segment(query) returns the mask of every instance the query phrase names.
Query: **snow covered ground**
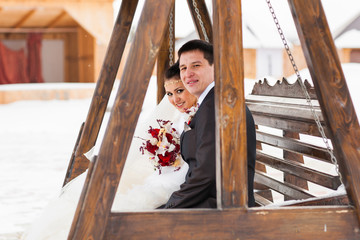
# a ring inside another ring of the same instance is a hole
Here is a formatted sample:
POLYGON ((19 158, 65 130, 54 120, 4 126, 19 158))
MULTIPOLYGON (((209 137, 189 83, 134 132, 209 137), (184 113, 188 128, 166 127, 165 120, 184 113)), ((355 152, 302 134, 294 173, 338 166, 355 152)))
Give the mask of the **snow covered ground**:
MULTIPOLYGON (((1 185, 0 192, 0 240, 11 240, 20 239, 21 235, 52 198, 59 194, 64 178, 67 167, 77 136, 81 123, 85 120, 90 103, 90 99, 83 100, 47 101, 23 101, 0 106, 0 181, 1 185)), ((344 70, 358 115, 360 111, 360 95, 356 93, 360 88, 360 64, 345 64, 344 70)), ((145 101, 147 104, 154 105, 154 95, 148 94, 145 101)), ((249 93, 254 81, 247 80, 244 92, 249 93)), ((307 73, 303 72, 304 78, 308 78, 307 73)), ((151 82, 153 90, 155 85, 151 82)))
POLYGON ((0 240, 18 239, 24 230, 47 204, 50 199, 59 193, 76 138, 80 125, 85 120, 90 100, 56 101, 24 101, 0 106, 0 150, 1 154, 0 159, 1 168, 0 179, 1 184, 0 193, 0 240))

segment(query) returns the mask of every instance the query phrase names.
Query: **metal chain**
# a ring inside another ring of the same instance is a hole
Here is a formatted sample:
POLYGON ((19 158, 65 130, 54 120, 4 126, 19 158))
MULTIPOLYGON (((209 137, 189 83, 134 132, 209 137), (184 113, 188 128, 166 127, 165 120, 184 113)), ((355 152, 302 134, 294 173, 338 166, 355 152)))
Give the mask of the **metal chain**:
POLYGON ((304 83, 303 82, 300 73, 296 64, 293 56, 291 52, 288 44, 283 32, 281 28, 278 20, 276 16, 273 8, 270 2, 270 0, 266 0, 269 9, 275 23, 288 56, 299 81, 307 102, 311 110, 311 112, 314 118, 317 125, 319 131, 326 146, 327 150, 327 151, 330 155, 332 163, 335 165, 337 174, 339 175, 340 181, 344 186, 344 184, 342 180, 342 174, 340 173, 338 163, 333 151, 330 146, 328 138, 327 138, 323 127, 312 103, 311 98, 304 83))
POLYGON ((201 27, 201 29, 202 31, 206 42, 209 42, 209 39, 207 35, 206 30, 204 26, 204 24, 201 17, 199 10, 197 7, 197 4, 195 0, 191 1, 193 2, 193 5, 195 9, 195 11, 197 15, 198 21, 199 19, 199 23, 201 27))
POLYGON ((174 64, 173 59, 173 42, 174 36, 173 19, 173 10, 171 10, 169 18, 169 66, 172 66, 174 64))

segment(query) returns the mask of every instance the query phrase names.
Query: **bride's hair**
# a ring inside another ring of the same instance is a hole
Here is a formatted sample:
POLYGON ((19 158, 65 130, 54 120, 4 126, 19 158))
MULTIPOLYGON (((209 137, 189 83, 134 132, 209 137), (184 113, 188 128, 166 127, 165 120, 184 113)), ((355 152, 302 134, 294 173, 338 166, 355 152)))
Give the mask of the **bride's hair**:
POLYGON ((168 85, 176 83, 181 82, 180 75, 179 64, 178 60, 176 63, 169 67, 165 73, 164 86, 165 88, 168 85))
POLYGON ((173 64, 173 65, 169 67, 165 73, 165 81, 169 80, 173 78, 177 78, 180 79, 180 72, 179 65, 179 61, 177 61, 177 62, 173 64))

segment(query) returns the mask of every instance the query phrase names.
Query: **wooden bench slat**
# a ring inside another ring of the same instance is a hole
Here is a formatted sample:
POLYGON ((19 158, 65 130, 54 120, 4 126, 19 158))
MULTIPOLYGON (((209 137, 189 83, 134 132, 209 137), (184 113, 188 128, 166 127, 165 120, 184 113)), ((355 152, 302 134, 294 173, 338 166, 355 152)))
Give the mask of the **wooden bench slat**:
POLYGON ((258 182, 269 187, 274 190, 282 194, 290 197, 294 199, 305 199, 309 198, 314 197, 313 195, 296 186, 293 185, 285 182, 281 182, 270 177, 260 172, 256 171, 255 174, 255 182, 258 182))
POLYGON ((338 176, 335 176, 325 173, 312 169, 308 168, 305 166, 297 162, 282 159, 271 156, 260 151, 257 151, 257 161, 261 162, 267 165, 282 171, 312 182, 331 189, 335 190, 339 187, 341 183, 338 176))
POLYGON ((319 160, 331 163, 331 159, 330 155, 325 148, 323 148, 299 141, 290 138, 282 137, 277 136, 262 132, 258 131, 256 133, 256 137, 257 141, 276 147, 284 149, 292 152, 299 153, 303 154, 310 157, 315 158, 319 160))
MULTIPOLYGON (((261 197, 266 199, 270 202, 272 203, 273 201, 273 197, 272 190, 269 188, 265 186, 263 186, 267 188, 264 190, 258 190, 258 188, 255 188, 255 185, 254 188, 255 189, 257 190, 255 191, 257 195, 261 196, 261 197)), ((258 186, 260 185, 256 185, 256 187, 258 186)))
POLYGON ((260 195, 255 192, 254 195, 255 201, 258 205, 262 206, 266 206, 267 205, 272 204, 272 202, 264 197, 260 195))
MULTIPOLYGON (((311 122, 305 122, 297 120, 291 119, 285 119, 272 116, 271 117, 262 115, 257 113, 252 113, 254 120, 256 125, 260 125, 279 129, 287 131, 298 132, 296 133, 306 134, 314 136, 321 137, 315 121, 311 122)), ((327 131, 326 126, 323 125, 325 132, 327 131)))
MULTIPOLYGON (((271 116, 275 116, 280 117, 286 119, 290 119, 299 120, 307 122, 314 122, 314 117, 311 111, 308 107, 304 107, 296 106, 297 105, 290 106, 279 104, 267 103, 249 102, 247 101, 246 103, 250 111, 255 114, 259 114, 271 117, 271 116)), ((315 108, 315 111, 321 122, 323 122, 323 117, 320 110, 321 109, 315 108)))
POLYGON ((325 197, 321 198, 322 197, 315 199, 309 199, 293 203, 287 204, 285 202, 283 206, 315 206, 334 205, 350 205, 349 200, 346 193, 345 194, 332 196, 325 197))
MULTIPOLYGON (((267 103, 271 102, 271 103, 284 105, 288 106, 291 105, 308 107, 309 106, 307 100, 304 98, 295 98, 281 97, 273 96, 255 95, 247 95, 246 97, 246 101, 248 102, 263 103, 267 103)), ((315 107, 319 109, 320 107, 318 100, 311 100, 311 104, 315 107)))

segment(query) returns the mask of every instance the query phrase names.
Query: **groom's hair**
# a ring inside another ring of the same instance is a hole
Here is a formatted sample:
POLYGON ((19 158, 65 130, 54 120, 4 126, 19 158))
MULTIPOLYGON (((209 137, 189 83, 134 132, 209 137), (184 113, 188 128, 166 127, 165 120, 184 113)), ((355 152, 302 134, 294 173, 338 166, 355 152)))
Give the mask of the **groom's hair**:
POLYGON ((204 53, 204 57, 208 62, 211 66, 213 63, 213 48, 212 44, 202 40, 197 39, 195 40, 191 40, 184 44, 178 51, 178 56, 180 60, 180 58, 181 54, 187 52, 195 50, 198 50, 204 53))
POLYGON ((176 63, 169 67, 165 73, 165 77, 166 79, 170 79, 176 77, 174 78, 180 79, 180 72, 179 65, 179 61, 176 62, 176 63))

